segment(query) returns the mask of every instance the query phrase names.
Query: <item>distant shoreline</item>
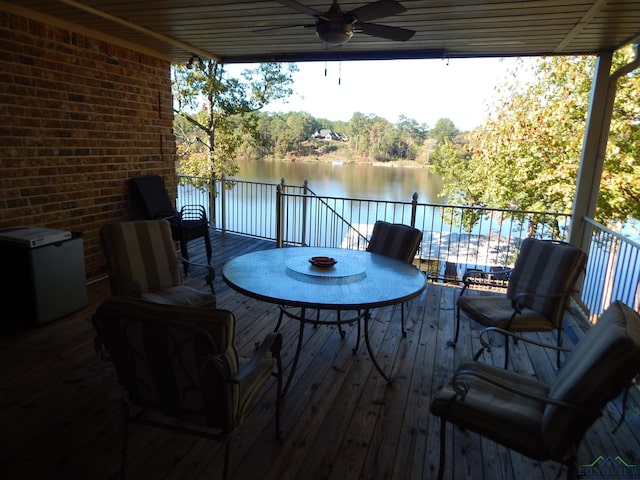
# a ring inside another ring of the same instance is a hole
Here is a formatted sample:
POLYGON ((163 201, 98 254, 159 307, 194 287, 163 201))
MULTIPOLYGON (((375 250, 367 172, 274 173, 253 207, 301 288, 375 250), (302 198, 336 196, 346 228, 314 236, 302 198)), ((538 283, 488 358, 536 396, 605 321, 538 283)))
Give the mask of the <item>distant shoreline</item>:
POLYGON ((263 157, 262 159, 250 160, 253 161, 261 161, 277 163, 328 163, 336 165, 364 165, 377 167, 396 168, 413 168, 428 169, 432 168, 432 165, 428 165, 408 160, 395 160, 386 162, 366 160, 360 161, 343 159, 339 157, 326 156, 310 158, 311 157, 306 156, 287 159, 278 159, 271 157, 263 157))

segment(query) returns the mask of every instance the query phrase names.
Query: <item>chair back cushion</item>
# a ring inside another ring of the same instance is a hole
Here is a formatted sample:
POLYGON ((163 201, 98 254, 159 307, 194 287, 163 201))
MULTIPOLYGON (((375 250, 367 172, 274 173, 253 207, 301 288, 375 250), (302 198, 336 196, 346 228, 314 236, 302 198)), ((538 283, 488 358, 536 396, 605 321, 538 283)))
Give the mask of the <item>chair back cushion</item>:
POLYGON ((227 381, 238 372, 238 356, 233 346, 235 319, 231 311, 161 305, 133 298, 113 297, 100 305, 92 319, 99 339, 115 366, 119 381, 126 391, 128 401, 141 408, 154 410, 177 419, 228 430, 232 429, 238 401, 238 385, 227 381))
POLYGON ((148 220, 105 224, 101 229, 102 244, 110 274, 112 294, 138 296, 147 293, 165 289, 181 284, 181 278, 174 244, 169 223, 163 220, 148 220), (140 291, 133 291, 135 284, 140 291))
POLYGON ((568 243, 527 238, 522 241, 520 252, 508 282, 507 297, 512 300, 517 293, 534 293, 539 295, 558 294, 566 294, 565 296, 548 298, 540 297, 524 297, 523 305, 543 315, 557 328, 561 327, 564 310, 578 278, 586 262, 587 256, 581 249, 568 243))
POLYGON ((139 204, 145 219, 157 219, 173 217, 178 214, 170 199, 161 177, 156 175, 149 175, 131 179, 131 192, 133 200, 139 204))
POLYGON ((595 325, 588 330, 573 350, 551 386, 549 394, 551 398, 594 409, 594 413, 590 414, 579 410, 562 408, 548 405, 543 415, 542 434, 546 448, 556 458, 566 452, 568 447, 579 440, 599 415, 600 410, 611 400, 620 394, 626 386, 640 371, 640 315, 625 304, 617 301, 606 310, 595 325))
POLYGON ((422 232, 418 229, 402 224, 394 224, 379 220, 375 222, 371 238, 366 251, 381 254, 391 258, 401 260, 407 263, 412 263, 422 241, 422 232))

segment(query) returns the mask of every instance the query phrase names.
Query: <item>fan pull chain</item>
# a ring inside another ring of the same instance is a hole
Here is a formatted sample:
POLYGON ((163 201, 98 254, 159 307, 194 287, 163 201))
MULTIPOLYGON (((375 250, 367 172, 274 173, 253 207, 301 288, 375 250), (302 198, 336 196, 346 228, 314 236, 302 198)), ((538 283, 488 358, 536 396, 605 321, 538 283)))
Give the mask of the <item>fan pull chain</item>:
POLYGON ((325 42, 325 66, 324 73, 325 79, 327 76, 327 59, 326 61, 328 49, 328 46, 325 42))

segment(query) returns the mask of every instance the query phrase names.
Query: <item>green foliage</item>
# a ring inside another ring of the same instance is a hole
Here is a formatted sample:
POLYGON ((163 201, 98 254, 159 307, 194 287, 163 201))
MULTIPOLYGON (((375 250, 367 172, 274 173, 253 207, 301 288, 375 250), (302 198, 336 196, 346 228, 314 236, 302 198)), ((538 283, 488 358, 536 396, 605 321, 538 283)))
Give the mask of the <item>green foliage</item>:
MULTIPOLYGON (((517 72, 498 91, 501 96, 486 124, 471 133, 466 150, 458 150, 446 143, 433 154, 436 171, 444 177, 444 193, 453 204, 539 211, 570 212, 573 204, 594 68, 594 57, 550 57, 537 59, 532 67, 530 81, 520 85, 517 80, 526 69, 526 63, 522 61, 517 72)), ((630 216, 640 217, 640 145, 639 141, 640 87, 637 71, 620 80, 598 204, 597 219, 605 224, 625 220, 630 216)), ((616 68, 628 62, 631 51, 622 51, 616 57, 616 68)))
POLYGON ((301 112, 292 112, 286 116, 286 128, 280 131, 276 142, 274 152, 276 156, 285 157, 288 153, 300 151, 303 143, 311 138, 314 132, 318 129, 318 125, 315 119, 307 113, 301 112))
POLYGON ((271 113, 256 110, 216 116, 211 121, 208 107, 198 111, 187 116, 182 111, 175 117, 174 126, 180 159, 178 172, 191 175, 208 175, 207 165, 213 165, 212 171, 217 174, 224 173, 228 176, 234 174, 233 159, 242 157, 251 159, 274 158, 279 159, 309 157, 316 159, 325 155, 334 156, 347 161, 415 161, 425 157, 428 127, 402 115, 396 125, 383 118, 357 113, 347 122, 318 119, 305 112, 271 113), (313 134, 322 129, 330 129, 339 134, 342 141, 313 140, 313 134), (213 124, 216 130, 215 145, 217 152, 207 153, 206 124, 213 124))
POLYGON ((460 132, 455 126, 452 120, 446 118, 442 118, 444 119, 439 119, 433 129, 428 132, 428 138, 435 140, 438 143, 442 143, 446 140, 454 137, 460 133, 460 132))
MULTIPOLYGON (((332 156, 347 161, 408 161, 432 164, 444 180, 444 193, 450 204, 518 210, 569 212, 573 204, 594 67, 594 57, 550 57, 523 60, 497 90, 498 99, 486 124, 471 132, 460 132, 449 118, 440 119, 432 129, 402 115, 395 124, 375 115, 355 112, 348 122, 317 119, 305 112, 269 113, 259 111, 271 101, 291 95, 292 73, 297 70, 294 64, 263 64, 242 73, 241 79, 224 76, 224 65, 208 59, 194 69, 181 64, 173 67, 173 90, 177 114, 174 124, 178 147, 180 173, 199 176, 220 175, 233 176, 237 171, 235 158, 288 158, 332 156), (342 141, 311 140, 313 133, 324 128, 331 129, 341 135, 342 141)), ((598 204, 597 221, 611 225, 631 217, 640 218, 640 78, 635 71, 619 79, 598 204)), ((467 210, 464 218, 452 219, 470 229, 477 222, 479 209, 467 210)), ((630 48, 616 53, 614 70, 628 63, 633 53, 630 48)))
POLYGON ((317 119, 304 112, 292 112, 285 114, 276 114, 259 112, 269 102, 284 98, 291 94, 292 73, 298 69, 294 64, 261 64, 256 68, 244 71, 241 78, 232 78, 225 75, 224 65, 215 61, 196 59, 195 64, 173 65, 172 72, 174 102, 176 106, 174 125, 179 160, 177 173, 199 176, 222 175, 232 176, 238 172, 234 159, 241 157, 256 159, 268 157, 279 158, 339 154, 353 160, 378 161, 408 160, 414 161, 423 155, 428 131, 427 126, 402 116, 395 125, 380 117, 355 113, 349 122, 333 122, 326 119, 317 119), (340 134, 347 146, 312 141, 313 133, 324 128, 332 129, 340 134))
POLYGON ((224 65, 216 61, 198 59, 195 66, 191 63, 172 66, 172 89, 177 112, 174 123, 179 155, 178 173, 197 176, 230 175, 237 173, 237 167, 234 160, 239 152, 247 155, 247 149, 242 147, 248 144, 260 145, 259 124, 254 114, 271 101, 286 98, 291 92, 292 75, 297 69, 296 64, 266 63, 244 71, 241 79, 225 76, 224 65))

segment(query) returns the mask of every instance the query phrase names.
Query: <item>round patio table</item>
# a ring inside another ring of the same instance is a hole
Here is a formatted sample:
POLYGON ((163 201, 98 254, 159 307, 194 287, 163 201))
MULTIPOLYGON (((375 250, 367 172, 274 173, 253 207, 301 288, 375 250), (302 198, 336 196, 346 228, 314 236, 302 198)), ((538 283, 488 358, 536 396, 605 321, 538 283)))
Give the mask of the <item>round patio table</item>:
POLYGON ((392 379, 380 368, 370 344, 369 333, 370 310, 407 301, 419 295, 426 287, 426 276, 412 265, 378 254, 362 251, 333 248, 289 247, 252 252, 235 258, 226 263, 222 270, 223 279, 232 288, 252 298, 282 306, 277 330, 284 314, 301 322, 295 356, 284 390, 287 391, 297 365, 302 343, 305 324, 335 324, 358 322, 358 340, 360 329, 360 319, 363 319, 365 344, 374 366, 388 383, 392 379), (331 310, 354 310, 358 312, 357 316, 348 320, 341 320, 339 315, 332 321, 313 319, 306 316, 306 309, 331 310), (316 267, 309 261, 314 257, 326 257, 335 259, 335 265, 328 267, 316 267), (301 307, 300 315, 292 314, 290 307, 301 307))

